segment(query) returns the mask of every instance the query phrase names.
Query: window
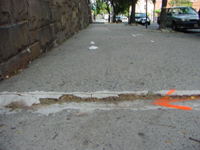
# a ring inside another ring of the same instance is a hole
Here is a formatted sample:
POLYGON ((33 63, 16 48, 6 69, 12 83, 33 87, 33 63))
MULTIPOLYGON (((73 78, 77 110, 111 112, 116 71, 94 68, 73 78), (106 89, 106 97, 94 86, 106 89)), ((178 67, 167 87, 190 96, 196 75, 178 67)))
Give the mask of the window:
POLYGON ((174 15, 183 14, 196 14, 195 10, 189 7, 180 7, 182 8, 177 8, 173 9, 173 13, 174 15))
POLYGON ((171 16, 172 14, 171 8, 170 7, 167 11, 167 15, 171 16))

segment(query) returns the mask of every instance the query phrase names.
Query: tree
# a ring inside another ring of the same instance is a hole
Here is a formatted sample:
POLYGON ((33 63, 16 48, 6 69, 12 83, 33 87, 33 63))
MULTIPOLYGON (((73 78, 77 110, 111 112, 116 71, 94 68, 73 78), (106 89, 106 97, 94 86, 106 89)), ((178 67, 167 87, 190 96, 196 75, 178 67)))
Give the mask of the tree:
POLYGON ((129 9, 130 5, 130 0, 110 0, 111 4, 113 8, 113 15, 112 22, 115 22, 115 19, 116 15, 121 14, 123 14, 129 9))
MULTIPOLYGON (((96 0, 97 14, 108 13, 107 9, 106 6, 107 8, 106 4, 106 0, 96 0)), ((107 1, 108 1, 109 0, 107 0, 107 1)))
POLYGON ((122 14, 126 13, 129 9, 131 2, 130 4, 130 0, 96 0, 96 8, 97 14, 107 13, 109 14, 109 17, 108 22, 110 22, 110 14, 111 10, 110 6, 112 6, 112 10, 113 14, 112 22, 115 22, 116 15, 121 14, 122 14))
POLYGON ((166 29, 166 12, 167 0, 162 0, 162 6, 160 18, 160 25, 158 29, 166 29))
POLYGON ((135 7, 137 0, 131 0, 131 7, 132 5, 131 15, 129 23, 135 23, 135 7))
POLYGON ((106 5, 106 9, 109 15, 108 18, 108 22, 110 22, 110 1, 108 0, 104 0, 106 5))
POLYGON ((171 7, 176 6, 187 6, 192 7, 192 2, 189 0, 172 0, 168 3, 171 7))
POLYGON ((117 0, 110 0, 113 10, 113 13, 112 22, 115 22, 116 18, 117 10, 116 12, 117 0))
POLYGON ((127 11, 128 11, 131 4, 131 1, 129 0, 118 0, 117 11, 118 13, 125 14, 126 12, 127 11))
POLYGON ((155 6, 156 0, 152 0, 154 6, 153 15, 153 22, 155 22, 155 6))
POLYGON ((96 0, 97 6, 97 14, 103 14, 108 13, 109 15, 108 23, 109 21, 110 23, 110 8, 111 10, 110 5, 110 0, 96 0))

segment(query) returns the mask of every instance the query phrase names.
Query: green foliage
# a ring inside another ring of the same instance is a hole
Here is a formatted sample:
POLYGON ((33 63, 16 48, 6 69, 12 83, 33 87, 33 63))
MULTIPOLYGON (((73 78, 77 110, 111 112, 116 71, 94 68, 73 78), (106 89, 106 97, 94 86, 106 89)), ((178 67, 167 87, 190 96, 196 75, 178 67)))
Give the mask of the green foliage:
POLYGON ((14 72, 16 75, 19 71, 20 70, 14 70, 14 72))
POLYGON ((155 10, 155 13, 159 13, 157 14, 161 13, 161 11, 159 8, 159 10, 155 10))
POLYGON ((116 14, 125 14, 127 13, 130 6, 130 0, 96 0, 96 8, 97 14, 108 13, 111 11, 111 4, 113 8, 114 7, 115 7, 113 11, 115 11, 116 14))
POLYGON ((104 13, 109 13, 111 9, 108 4, 109 2, 109 0, 96 0, 96 8, 97 14, 104 14, 102 13, 106 14, 104 13))
POLYGON ((153 4, 157 3, 156 2, 156 0, 152 0, 153 4))
POLYGON ((92 10, 96 10, 96 8, 93 4, 92 6, 92 10))
POLYGON ((118 4, 116 8, 117 8, 116 11, 117 11, 116 14, 120 14, 118 13, 122 14, 126 14, 127 13, 129 8, 131 4, 130 0, 117 0, 117 4, 118 4))
MULTIPOLYGON (((128 17, 129 15, 128 14, 130 5, 131 5, 132 0, 110 0, 111 4, 113 8, 113 15, 124 14, 128 17)), ((136 2, 137 2, 137 0, 133 0, 136 2)))
POLYGON ((187 6, 192 7, 193 3, 189 0, 171 0, 168 4, 173 7, 174 6, 187 6))

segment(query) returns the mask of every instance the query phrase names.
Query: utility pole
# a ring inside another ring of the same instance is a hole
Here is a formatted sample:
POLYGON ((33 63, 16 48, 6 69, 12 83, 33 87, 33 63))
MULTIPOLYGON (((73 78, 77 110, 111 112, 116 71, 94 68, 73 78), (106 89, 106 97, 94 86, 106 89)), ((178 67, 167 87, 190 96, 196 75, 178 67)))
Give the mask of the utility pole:
POLYGON ((146 1, 146 30, 147 28, 147 0, 146 1))

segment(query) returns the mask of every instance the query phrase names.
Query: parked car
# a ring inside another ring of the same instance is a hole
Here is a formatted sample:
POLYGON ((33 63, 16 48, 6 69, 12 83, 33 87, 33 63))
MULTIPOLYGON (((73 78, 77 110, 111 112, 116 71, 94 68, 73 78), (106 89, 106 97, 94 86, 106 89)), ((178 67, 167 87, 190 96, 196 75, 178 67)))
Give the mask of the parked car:
POLYGON ((129 19, 125 16, 121 16, 121 19, 123 20, 127 20, 129 19))
POLYGON ((120 16, 116 16, 116 20, 117 24, 118 22, 122 22, 122 21, 120 16))
MULTIPOLYGON (((166 17, 166 27, 172 28, 173 30, 184 29, 200 29, 200 26, 198 24, 199 19, 198 14, 194 8, 182 6, 178 6, 176 7, 167 8, 166 17)), ((160 17, 159 15, 157 22, 159 25, 160 23, 160 17)))
POLYGON ((147 20, 146 18, 146 13, 135 13, 135 19, 136 23, 143 24, 143 25, 146 24, 146 19, 147 21, 148 26, 149 25, 150 25, 151 20, 150 19, 147 15, 147 20))

